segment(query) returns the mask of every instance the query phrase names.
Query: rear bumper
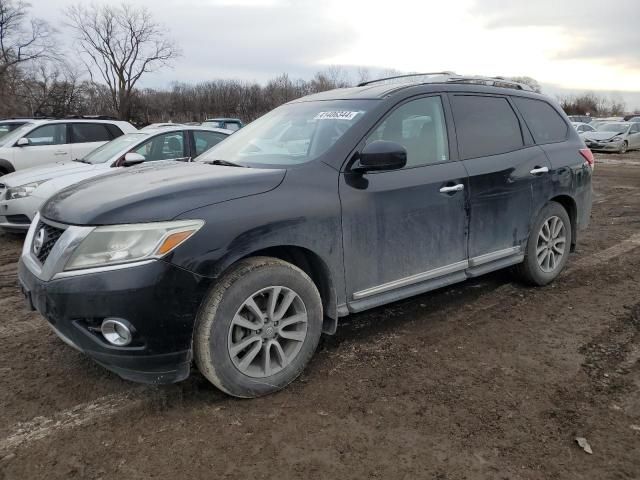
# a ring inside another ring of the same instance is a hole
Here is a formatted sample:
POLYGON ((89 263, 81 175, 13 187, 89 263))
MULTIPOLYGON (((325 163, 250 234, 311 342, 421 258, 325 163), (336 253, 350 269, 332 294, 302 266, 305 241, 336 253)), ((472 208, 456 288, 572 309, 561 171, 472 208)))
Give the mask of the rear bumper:
POLYGON ((185 379, 189 375, 192 356, 191 344, 195 315, 208 284, 208 280, 162 261, 153 261, 145 265, 105 272, 74 276, 44 282, 36 277, 21 260, 19 267, 19 279, 29 305, 43 316, 62 340, 86 354, 98 363, 126 379, 138 382, 157 384, 172 383, 185 379), (134 328, 134 340, 128 347, 117 347, 110 344, 102 336, 99 329, 102 320, 108 317, 125 318, 134 328))

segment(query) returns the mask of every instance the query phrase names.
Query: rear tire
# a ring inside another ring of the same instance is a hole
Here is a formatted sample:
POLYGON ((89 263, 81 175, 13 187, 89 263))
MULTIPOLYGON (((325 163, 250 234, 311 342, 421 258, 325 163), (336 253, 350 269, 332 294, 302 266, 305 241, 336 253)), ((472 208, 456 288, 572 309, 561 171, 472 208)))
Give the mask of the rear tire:
POLYGON ((268 257, 254 257, 240 261, 216 283, 207 296, 197 315, 194 337, 194 355, 196 364, 201 373, 218 388, 233 396, 244 398, 254 398, 272 393, 285 387, 300 375, 316 350, 321 334, 323 314, 321 298, 315 284, 301 269, 279 259, 268 257))
POLYGON ((568 260, 572 238, 572 229, 569 215, 562 205, 556 202, 550 202, 542 209, 532 227, 526 247, 524 261, 515 268, 521 279, 530 284, 538 286, 543 286, 553 281, 561 272, 568 260))

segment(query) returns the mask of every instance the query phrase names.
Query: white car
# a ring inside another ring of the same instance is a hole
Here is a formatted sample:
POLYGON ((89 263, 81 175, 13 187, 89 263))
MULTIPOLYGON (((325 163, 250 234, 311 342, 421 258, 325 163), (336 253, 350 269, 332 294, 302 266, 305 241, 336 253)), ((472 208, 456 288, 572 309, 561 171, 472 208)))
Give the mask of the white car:
POLYGON ((19 170, 70 161, 77 158, 81 158, 105 143, 126 133, 137 131, 135 127, 125 121, 97 119, 77 119, 44 119, 30 120, 20 127, 0 138, 0 176, 19 170))
POLYGON ((589 124, 580 122, 572 122, 572 125, 581 136, 585 133, 590 132, 592 132, 596 130, 594 127, 589 124))
POLYGON ((102 146, 80 159, 62 164, 43 168, 35 168, 22 172, 11 173, 0 178, 0 229, 13 232, 26 231, 39 208, 48 198, 64 188, 87 179, 116 172, 126 167, 150 161, 173 160, 189 161, 195 158, 233 133, 229 130, 182 126, 178 127, 143 130, 121 136, 102 146))

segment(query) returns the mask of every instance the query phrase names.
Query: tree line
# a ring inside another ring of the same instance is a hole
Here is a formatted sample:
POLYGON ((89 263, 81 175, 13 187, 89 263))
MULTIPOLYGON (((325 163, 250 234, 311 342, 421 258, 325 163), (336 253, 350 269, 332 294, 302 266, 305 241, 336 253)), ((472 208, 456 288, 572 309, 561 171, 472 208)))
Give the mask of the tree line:
MULTIPOLYGON (((369 79, 372 73, 364 67, 352 73, 338 66, 329 67, 316 73, 311 79, 292 79, 285 73, 263 83, 226 79, 209 80, 193 84, 175 82, 166 88, 155 89, 139 87, 139 81, 145 74, 167 66, 181 54, 179 47, 171 40, 169 32, 155 22, 149 10, 124 4, 77 4, 65 9, 65 26, 74 36, 74 45, 78 50, 72 64, 59 48, 55 30, 46 22, 31 15, 30 5, 22 0, 0 0, 0 117, 33 117, 42 116, 63 117, 73 115, 109 115, 136 123, 201 121, 214 116, 239 117, 245 121, 250 121, 286 102, 302 96, 335 88, 350 86, 369 79)), ((557 98, 568 114, 619 115, 625 110, 625 103, 594 94, 557 98)), ((511 78, 528 84, 536 91, 540 91, 540 83, 529 77, 511 78)), ((399 72, 389 70, 378 73, 383 77, 399 72)))

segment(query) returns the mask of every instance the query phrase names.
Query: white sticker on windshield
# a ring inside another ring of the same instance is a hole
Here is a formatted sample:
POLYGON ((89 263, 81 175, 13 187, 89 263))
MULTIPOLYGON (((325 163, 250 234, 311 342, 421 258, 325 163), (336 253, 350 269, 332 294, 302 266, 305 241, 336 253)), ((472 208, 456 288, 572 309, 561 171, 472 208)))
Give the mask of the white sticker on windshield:
POLYGON ((346 111, 329 111, 327 112, 320 112, 313 118, 316 120, 351 120, 360 112, 346 111))

